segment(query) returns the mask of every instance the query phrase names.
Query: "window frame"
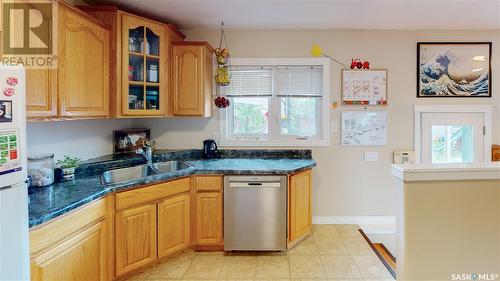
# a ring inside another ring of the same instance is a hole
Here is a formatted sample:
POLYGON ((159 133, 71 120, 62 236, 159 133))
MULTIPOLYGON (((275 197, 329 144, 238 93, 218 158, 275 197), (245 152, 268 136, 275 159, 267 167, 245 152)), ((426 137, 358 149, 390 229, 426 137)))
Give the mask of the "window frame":
MULTIPOLYGON (((458 114, 463 113, 483 113, 483 124, 485 132, 483 136, 483 162, 487 163, 491 163, 491 145, 492 141, 491 126, 492 122, 491 118, 492 112, 492 107, 489 105, 414 105, 414 134, 415 160, 415 164, 422 164, 422 156, 424 152, 422 148, 423 141, 422 138, 423 133, 422 118, 423 114, 428 113, 454 113, 458 114)), ((457 163, 445 163, 443 164, 430 164, 433 165, 457 165, 457 163)), ((463 163, 459 165, 470 165, 470 163, 463 163)))
POLYGON ((281 135, 280 130, 279 118, 280 112, 279 96, 275 94, 274 89, 276 80, 274 70, 273 73, 273 94, 269 97, 269 112, 274 113, 269 116, 268 135, 254 135, 255 138, 241 139, 237 138, 227 130, 232 124, 232 110, 222 109, 220 112, 220 146, 247 147, 258 146, 281 147, 303 147, 326 146, 330 146, 330 113, 329 109, 330 103, 330 61, 326 58, 231 58, 231 65, 240 66, 322 66, 322 87, 323 93, 318 106, 321 110, 319 114, 321 121, 317 128, 320 134, 318 137, 303 139, 293 136, 281 135))

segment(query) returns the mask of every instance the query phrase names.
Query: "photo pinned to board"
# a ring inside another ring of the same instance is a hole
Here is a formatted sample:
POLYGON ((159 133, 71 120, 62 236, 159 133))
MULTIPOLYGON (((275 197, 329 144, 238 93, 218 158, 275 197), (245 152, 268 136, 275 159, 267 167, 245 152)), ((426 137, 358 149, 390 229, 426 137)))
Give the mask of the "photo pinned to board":
POLYGON ((344 69, 342 72, 342 105, 385 106, 387 105, 387 69, 356 70, 348 70, 344 69))
POLYGON ((342 146, 384 146, 387 142, 387 111, 342 111, 342 146))
POLYGON ((12 101, 6 100, 0 100, 0 123, 11 123, 13 122, 12 113, 12 101))

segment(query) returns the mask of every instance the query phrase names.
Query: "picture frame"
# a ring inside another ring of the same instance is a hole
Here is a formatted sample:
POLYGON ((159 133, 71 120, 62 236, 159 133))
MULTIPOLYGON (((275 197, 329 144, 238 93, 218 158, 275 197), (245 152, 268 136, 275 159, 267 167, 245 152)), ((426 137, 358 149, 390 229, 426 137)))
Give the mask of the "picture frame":
POLYGON ((346 69, 342 69, 342 95, 342 105, 347 106, 387 106, 387 69, 354 70, 346 69))
POLYGON ((135 142, 140 138, 150 139, 150 129, 139 129, 135 129, 113 130, 113 153, 115 154, 128 153, 133 152, 135 146, 135 142))
POLYGON ((417 42, 417 98, 492 98, 492 93, 491 58, 492 52, 492 42, 417 42))
POLYGON ((343 110, 341 114, 342 120, 342 127, 341 142, 342 146, 383 146, 387 145, 387 125, 388 115, 386 110, 343 110))

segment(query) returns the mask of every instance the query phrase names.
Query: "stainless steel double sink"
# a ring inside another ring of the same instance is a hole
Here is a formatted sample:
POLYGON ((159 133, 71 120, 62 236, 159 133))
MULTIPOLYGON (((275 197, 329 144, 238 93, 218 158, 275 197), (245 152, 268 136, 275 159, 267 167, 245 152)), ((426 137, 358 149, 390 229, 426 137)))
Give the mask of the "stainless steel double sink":
POLYGON ((122 182, 144 178, 150 176, 169 173, 180 171, 187 169, 191 167, 190 165, 182 161, 169 161, 163 162, 155 163, 151 166, 145 164, 131 167, 112 170, 104 172, 101 176, 101 182, 106 185, 107 184, 117 183, 122 182))

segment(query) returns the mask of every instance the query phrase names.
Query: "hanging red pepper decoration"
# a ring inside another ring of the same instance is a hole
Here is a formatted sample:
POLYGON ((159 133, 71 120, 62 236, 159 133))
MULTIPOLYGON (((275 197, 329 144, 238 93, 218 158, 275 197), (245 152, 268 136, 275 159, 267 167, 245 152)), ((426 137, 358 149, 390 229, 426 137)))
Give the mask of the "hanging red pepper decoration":
POLYGON ((214 102, 215 102, 215 105, 219 108, 225 108, 229 106, 230 104, 229 100, 227 98, 220 96, 216 98, 214 102))

